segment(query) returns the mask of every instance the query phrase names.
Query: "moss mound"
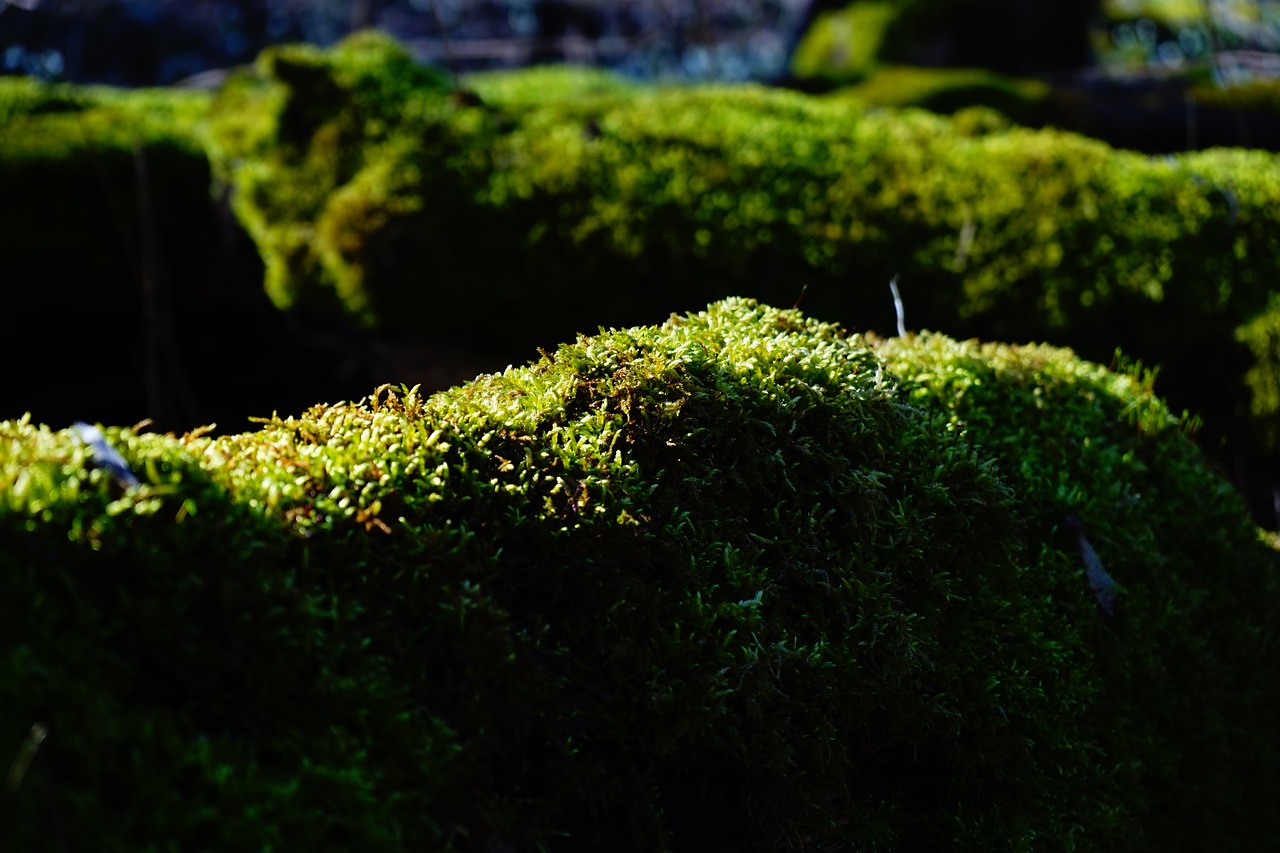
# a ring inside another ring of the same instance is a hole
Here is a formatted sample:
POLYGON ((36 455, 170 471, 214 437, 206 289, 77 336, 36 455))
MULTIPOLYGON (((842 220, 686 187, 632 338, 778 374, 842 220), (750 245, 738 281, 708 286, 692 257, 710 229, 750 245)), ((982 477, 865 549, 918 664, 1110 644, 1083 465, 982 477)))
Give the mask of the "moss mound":
MULTIPOLYGON (((362 34, 327 52, 297 47, 272 49, 210 101, 191 93, 114 93, 8 81, 0 85, 0 181, 11 204, 0 226, 21 237, 13 281, 51 281, 46 288, 14 288, 21 313, 47 312, 53 291, 78 320, 73 337, 90 336, 105 316, 123 323, 150 314, 140 295, 149 249, 160 252, 158 269, 179 270, 196 258, 205 271, 224 255, 201 147, 263 259, 268 292, 278 308, 363 321, 389 335, 481 353, 498 365, 597 325, 631 325, 673 308, 691 310, 732 293, 806 308, 835 319, 887 330, 894 322, 883 282, 899 273, 911 325, 990 339, 1068 343, 1087 358, 1107 360, 1117 347, 1163 369, 1162 390, 1175 406, 1203 414, 1210 447, 1228 439, 1222 458, 1275 468, 1276 414, 1257 378, 1271 369, 1251 329, 1264 320, 1280 250, 1280 187, 1275 159, 1261 152, 1217 151, 1159 160, 1119 151, 1068 134, 1011 129, 989 110, 964 110, 951 121, 914 111, 891 112, 753 87, 660 89, 630 86, 596 72, 552 68, 474 78, 471 92, 455 92, 384 36, 362 34), (139 171, 149 172, 155 236, 143 229, 139 171), (85 245, 65 251, 71 233, 85 245)), ((175 348, 211 352, 228 333, 174 323, 175 348)), ((332 376, 335 361, 292 341, 280 356, 332 376)), ((144 388, 146 364, 180 362, 148 355, 142 335, 128 351, 128 366, 144 388)), ((193 423, 222 417, 166 416, 140 404, 116 411, 120 423, 151 414, 165 423, 193 423)), ((255 314, 258 326, 278 324, 240 293, 225 316, 255 314)), ((205 297, 181 305, 170 316, 211 316, 205 297)), ((32 398, 49 379, 24 373, 22 399, 32 398)), ((959 88, 1001 86, 957 71, 959 88)), ((209 271, 206 295, 234 276, 209 271)), ((925 101, 950 97, 918 79, 925 101)), ((152 385, 213 387, 186 377, 152 385)), ((277 327, 258 341, 262 348, 288 335, 277 327)), ((175 306, 187 299, 188 289, 172 288, 175 306)))
POLYGON ((1240 456, 1253 451, 1267 424, 1244 427, 1252 395, 1244 380, 1253 358, 1236 340, 1237 330, 1265 310, 1280 252, 1280 182, 1274 157, 1261 152, 1219 150, 1160 160, 1118 150, 1069 134, 1002 127, 989 113, 966 112, 953 121, 913 111, 890 113, 758 87, 639 89, 567 69, 478 77, 469 82, 479 96, 448 93, 385 38, 366 36, 332 53, 291 48, 266 54, 256 70, 231 84, 214 107, 214 160, 236 191, 235 207, 263 253, 272 297, 281 305, 310 304, 353 312, 376 326, 469 343, 506 360, 599 324, 628 325, 673 307, 689 311, 732 292, 783 305, 804 294, 806 308, 839 320, 892 329, 892 309, 883 284, 899 273, 912 325, 997 340, 1067 342, 1088 358, 1107 360, 1117 347, 1163 369, 1163 390, 1175 405, 1204 414, 1210 444, 1226 436, 1240 456), (377 89, 361 75, 392 81, 377 89))
POLYGON ((38 719, 48 733, 19 786, 0 797, 7 839, 23 850, 58 836, 70 850, 154 846, 512 849, 1165 849, 1195 840, 1216 849, 1254 849, 1275 836, 1274 643, 1267 642, 1277 560, 1149 388, 1050 349, 981 348, 931 336, 872 348, 837 328, 740 299, 663 324, 583 337, 536 362, 432 397, 384 388, 360 403, 315 408, 242 435, 173 437, 107 430, 143 486, 125 491, 76 437, 21 421, 0 424, 0 723, 12 744, 38 719), (1114 618, 1096 608, 1061 516, 1074 510, 1122 591, 1114 618))

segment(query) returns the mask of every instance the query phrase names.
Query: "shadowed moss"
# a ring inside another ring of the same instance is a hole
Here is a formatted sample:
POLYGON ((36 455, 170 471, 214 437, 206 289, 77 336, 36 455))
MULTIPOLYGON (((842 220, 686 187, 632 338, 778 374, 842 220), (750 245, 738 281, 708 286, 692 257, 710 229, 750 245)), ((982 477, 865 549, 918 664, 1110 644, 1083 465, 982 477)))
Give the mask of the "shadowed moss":
POLYGON ((837 328, 742 299, 664 323, 581 338, 536 362, 429 397, 383 388, 360 403, 318 407, 239 436, 179 438, 106 430, 144 486, 123 492, 74 437, 22 421, 0 424, 0 729, 16 745, 36 719, 50 732, 20 788, 0 796, 0 815, 12 842, 28 850, 56 831, 76 850, 141 846, 293 847, 301 842, 363 848, 542 849, 1166 849, 1186 837, 1211 839, 1213 849, 1253 849, 1277 830, 1267 795, 1275 780, 1268 622, 1276 590, 1275 557, 1149 389, 1050 349, 977 348, 934 336, 872 349, 837 328), (1075 552, 1055 527, 1073 509, 1122 590, 1113 619, 1094 606, 1075 552), (1211 795, 1186 779, 1220 782, 1211 795))
MULTIPOLYGON (((1242 794, 1242 784, 1271 788, 1280 757, 1273 743, 1249 745, 1272 711, 1252 693, 1262 684, 1249 661, 1269 644, 1274 627, 1261 611, 1250 625, 1236 618, 1242 602, 1261 589, 1276 590, 1278 563, 1258 543, 1258 532, 1240 521, 1244 513, 1237 494, 1189 451, 1185 420, 1174 417, 1152 393, 1152 373, 1135 368, 1119 376, 1072 357, 1070 352, 1041 346, 977 345, 930 334, 888 341, 877 347, 889 370, 901 378, 903 397, 944 416, 981 453, 994 457, 1000 477, 1015 493, 1015 511, 1027 526, 1020 562, 1043 574, 1039 600, 1059 617, 1054 626, 1071 636, 1060 647, 1090 647, 1094 652, 1089 679, 1099 688, 1080 725, 1082 735, 1094 742, 1117 790, 1142 790, 1144 802, 1136 805, 1144 843, 1192 849, 1217 846, 1222 825, 1261 826, 1273 821, 1267 806, 1242 794), (1063 519, 1070 514, 1082 519, 1092 543, 1123 590, 1114 634, 1095 635, 1090 626, 1069 616, 1066 601, 1079 598, 1080 559, 1063 546, 1063 519), (1159 636, 1170 664, 1155 664, 1139 650, 1144 638, 1159 636), (1153 704, 1139 712, 1116 692, 1118 684, 1141 692, 1153 704), (1157 812, 1176 801, 1184 814, 1177 828, 1162 826, 1157 812), (1221 548, 1242 556, 1241 561, 1222 559, 1221 548), (1235 661, 1224 668, 1214 660, 1220 653, 1235 661), (1051 433, 1043 430, 1046 415, 1058 426, 1051 433), (1187 778, 1197 779, 1195 794, 1186 791, 1187 778)), ((1061 676, 1067 681, 1082 676, 1073 663, 1061 676)))
POLYGON ((41 83, 30 79, 0 77, 0 233, 5 234, 3 289, 8 342, 15 352, 39 353, 6 373, 0 418, 14 418, 29 410, 37 420, 61 425, 82 417, 129 424, 150 417, 161 429, 181 429, 212 421, 239 432, 247 415, 303 407, 317 400, 357 396, 376 383, 361 367, 361 339, 318 334, 297 316, 284 316, 264 295, 258 254, 225 204, 225 187, 215 186, 205 148, 209 93, 174 90, 120 90, 41 83))

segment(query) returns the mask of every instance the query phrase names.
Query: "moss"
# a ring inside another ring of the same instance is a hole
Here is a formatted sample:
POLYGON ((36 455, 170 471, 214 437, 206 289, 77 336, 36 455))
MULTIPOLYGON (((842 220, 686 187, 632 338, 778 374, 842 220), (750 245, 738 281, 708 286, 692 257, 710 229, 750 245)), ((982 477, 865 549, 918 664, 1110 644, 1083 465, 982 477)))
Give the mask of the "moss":
MULTIPOLYGON (((147 334, 149 318, 143 305, 144 276, 158 289, 157 275, 191 258, 210 256, 205 247, 217 222, 209 195, 210 174, 200 141, 200 123, 210 99, 197 94, 144 91, 126 94, 109 90, 42 84, 23 79, 0 78, 0 101, 23 105, 0 123, 0 231, 6 235, 2 289, 8 318, 7 340, 15 353, 75 353, 76 370, 66 370, 66 356, 47 359, 48 366, 13 369, 7 379, 3 415, 11 418, 53 396, 44 389, 60 382, 63 399, 77 397, 89 411, 132 421, 145 417, 144 406, 117 406, 118 398, 133 396, 134 357, 147 334), (80 354, 88 352, 121 379, 109 383, 85 368, 80 354), (115 395, 106 386, 117 384, 115 395)), ((60 415, 41 406, 41 416, 53 419, 60 415)), ((182 294, 172 304, 186 304, 182 294)))
POLYGON ((1273 294, 1265 311, 1237 331, 1238 340, 1247 347, 1252 357, 1252 365, 1244 377, 1252 392, 1252 408, 1253 422, 1263 445, 1273 453, 1280 453, 1280 295, 1273 294))
POLYGON ((1104 0, 1102 5, 1104 13, 1113 21, 1128 20, 1143 18, 1170 28, 1183 27, 1202 22, 1205 17, 1205 6, 1196 0, 1104 0))
POLYGON ((1273 116, 1280 112, 1280 83, 1274 80, 1261 79, 1235 84, 1225 87, 1212 83, 1203 83, 1191 86, 1187 95, 1197 106, 1220 109, 1249 111, 1268 116, 1273 116))
POLYGON ((671 849, 1166 849, 1190 839, 1217 849, 1254 849, 1275 834, 1274 684, 1267 626, 1276 591, 1276 558, 1149 389, 1048 348, 981 348, 934 336, 879 347, 793 312, 735 299, 663 324, 583 337, 536 362, 424 399, 405 389, 264 422, 261 431, 220 438, 106 432, 145 485, 123 493, 74 437, 23 421, 0 424, 0 668, 0 728, 17 741, 36 719, 50 732, 19 790, 0 799, 0 813, 13 844, 31 849, 55 825, 72 848, 293 846, 298 839, 363 848, 671 849), (1072 508, 1123 590, 1113 619, 1094 607, 1070 542, 1055 528, 1072 508))
MULTIPOLYGON (((1175 418, 1151 393, 1153 374, 1136 368, 1117 375, 1072 358, 1069 352, 1041 346, 1017 347, 963 343, 928 334, 878 346, 887 368, 902 377, 904 398, 946 417, 981 453, 994 455, 1001 479, 1014 490, 1016 510, 1030 530, 1020 562, 1078 586, 1073 593, 1043 575, 1042 602, 1078 593, 1080 564, 1074 554, 1058 550, 1064 516, 1074 514, 1094 529, 1088 536, 1121 586, 1126 625, 1096 648, 1093 676, 1138 687, 1169 714, 1120 708, 1111 687, 1102 687, 1083 727, 1105 755, 1111 783, 1145 792, 1146 801, 1140 808, 1143 844, 1215 846, 1222 823, 1259 826, 1269 821, 1257 801, 1240 799, 1242 781, 1271 778, 1278 758, 1273 744, 1248 757, 1217 764, 1207 755, 1252 751, 1233 721, 1262 726, 1268 713, 1247 697, 1260 678, 1244 654, 1228 674, 1204 656, 1209 648, 1229 649, 1238 643, 1257 651, 1270 632, 1266 616, 1247 627, 1235 618, 1248 589, 1275 588, 1277 563, 1252 544, 1258 534, 1245 523, 1239 497, 1191 453, 1183 419, 1175 418), (1138 648, 1125 638, 1166 636, 1176 667, 1154 667, 1130 654, 1138 648), (1178 829, 1156 826, 1160 803, 1183 800, 1189 771, 1195 773, 1197 793, 1182 806, 1186 819, 1178 829), (1241 563, 1223 561, 1209 552, 1226 544, 1251 556, 1241 563), (1047 435, 1038 424, 1049 411, 1061 428, 1047 435), (1192 531, 1213 530, 1213 546, 1192 531)), ((1101 640, 1063 640, 1064 647, 1101 640)), ((1072 633, 1082 625, 1056 626, 1072 633)))
POLYGON ((11 351, 31 355, 6 375, 0 418, 13 418, 29 410, 43 422, 65 424, 81 418, 131 424, 150 417, 160 429, 180 429, 211 421, 238 432, 246 415, 363 393, 375 380, 351 364, 358 340, 335 345, 304 337, 298 317, 283 317, 263 294, 262 269, 255 250, 225 206, 222 188, 215 185, 205 147, 210 94, 177 90, 120 90, 47 84, 21 78, 0 79, 0 163, 0 229, 6 236, 2 282, 11 351))
POLYGON ((29 78, 0 77, 0 145, 6 158, 16 157, 67 160, 91 145, 105 150, 130 149, 135 141, 149 145, 170 145, 194 152, 201 151, 201 124, 212 98, 207 92, 172 90, 137 90, 125 93, 105 87, 81 87, 40 82, 29 78))
POLYGON ((997 111, 1013 122, 1025 125, 1040 125, 1046 113, 1044 103, 1050 87, 1040 81, 1007 77, 979 69, 931 69, 903 66, 884 66, 860 83, 840 90, 840 96, 848 96, 868 106, 877 107, 918 107, 942 114, 954 114, 962 110, 983 107, 997 111))
MULTIPOLYGON (((300 298, 334 306, 360 317, 368 317, 367 294, 360 292, 362 261, 349 262, 343 244, 360 238, 356 234, 317 246, 314 236, 336 236, 316 222, 328 216, 355 217, 350 226, 358 232, 377 229, 404 206, 397 198, 413 191, 425 192, 411 168, 404 173, 389 161, 389 154, 404 147, 394 140, 403 132, 405 103, 435 95, 440 109, 447 109, 445 77, 419 65, 390 39, 374 32, 356 33, 329 53, 310 46, 290 46, 265 50, 255 67, 236 74, 218 95, 211 123, 211 156, 221 178, 234 183, 233 207, 259 247, 266 267, 266 289, 277 306, 290 307, 300 298), (354 181, 358 183, 331 207, 329 196, 354 181), (356 194, 364 197, 364 202, 350 203, 356 194), (279 181, 281 173, 290 174, 291 180, 279 181)), ((430 140, 416 139, 417 148, 430 147, 430 140)))
POLYGON ((885 32, 898 12, 897 4, 890 2, 858 2, 838 10, 827 11, 819 15, 802 37, 793 52, 790 70, 795 77, 806 81, 819 80, 831 83, 847 82, 867 76, 876 66, 885 32))
MULTIPOLYGON (((1229 437, 1235 454, 1253 451, 1236 414, 1250 406, 1235 330, 1264 310, 1276 260, 1280 188, 1275 161, 1263 152, 1213 151, 1162 159, 1143 157, 1064 133, 1003 127, 990 113, 966 111, 951 121, 913 111, 883 111, 754 87, 651 88, 611 84, 598 73, 566 69, 470 78, 477 104, 431 85, 391 87, 404 101, 367 103, 342 67, 347 58, 306 50, 308 64, 331 78, 322 122, 287 144, 273 135, 287 113, 292 84, 272 71, 293 52, 268 53, 255 72, 224 91, 214 113, 214 161, 236 190, 236 208, 267 259, 269 289, 279 305, 311 304, 355 312, 371 325, 488 348, 501 361, 596 325, 639 323, 672 306, 686 310, 733 292, 788 305, 803 293, 806 306, 847 322, 892 329, 893 316, 883 283, 899 273, 912 325, 997 339, 1069 342, 1088 358, 1107 359, 1117 346, 1163 368, 1164 389, 1175 405, 1205 414, 1208 441, 1229 437)), ((367 70, 379 56, 394 77, 405 58, 389 41, 359 53, 367 70)))

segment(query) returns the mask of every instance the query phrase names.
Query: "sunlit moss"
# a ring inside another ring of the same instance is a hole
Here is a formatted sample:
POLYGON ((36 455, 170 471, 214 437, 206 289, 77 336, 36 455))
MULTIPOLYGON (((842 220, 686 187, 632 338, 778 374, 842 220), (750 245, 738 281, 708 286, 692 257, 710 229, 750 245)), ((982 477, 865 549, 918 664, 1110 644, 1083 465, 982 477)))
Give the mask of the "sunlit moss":
POLYGON ((886 30, 898 13, 900 4, 889 2, 857 2, 840 9, 824 12, 817 17, 798 43, 792 58, 790 72, 798 78, 808 80, 825 80, 833 82, 848 82, 869 75, 876 67, 886 30))
POLYGON ((364 400, 266 420, 259 431, 217 438, 105 431, 143 485, 131 490, 98 468, 78 437, 23 421, 0 423, 0 727, 17 745, 36 720, 49 732, 20 789, 0 799, 8 843, 35 850, 54 811, 72 849, 330 844, 369 849, 574 846, 626 850, 950 849, 1253 850, 1275 837, 1275 649, 1268 632, 1277 589, 1276 557, 1140 375, 1114 375, 1053 348, 980 347, 929 334, 876 346, 793 312, 733 299, 663 324, 584 336, 535 362, 430 397, 383 387, 364 400), (1114 618, 1095 607, 1061 517, 1073 511, 1121 590, 1114 618))

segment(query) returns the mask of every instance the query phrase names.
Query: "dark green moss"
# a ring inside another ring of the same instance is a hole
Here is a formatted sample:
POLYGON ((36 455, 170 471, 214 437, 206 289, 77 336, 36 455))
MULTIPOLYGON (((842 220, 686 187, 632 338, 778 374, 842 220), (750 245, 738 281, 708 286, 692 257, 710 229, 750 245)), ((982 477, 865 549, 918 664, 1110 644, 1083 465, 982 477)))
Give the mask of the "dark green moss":
POLYGON ((528 367, 486 377, 426 400, 402 389, 265 423, 259 432, 214 439, 107 432, 145 485, 123 493, 72 435, 11 421, 0 431, 0 728, 16 746, 36 720, 50 732, 18 791, 0 797, 7 838, 25 850, 58 833, 71 849, 333 845, 364 849, 917 849, 1160 850, 1194 837, 1215 849, 1254 849, 1276 835, 1269 794, 1275 783, 1273 647, 1267 642, 1277 560, 1150 390, 1050 349, 981 349, 932 337, 873 350, 835 327, 735 299, 663 325, 583 337, 528 367), (1123 592, 1112 619, 1095 607, 1058 514, 1075 510, 1123 592))
POLYGON ((1260 613, 1248 626, 1235 617, 1253 589, 1275 589, 1277 562, 1258 545, 1258 532, 1245 522, 1239 497, 1197 458, 1185 433, 1185 421, 1172 416, 1151 393, 1152 373, 1136 370, 1117 376, 1053 348, 960 344, 935 334, 888 342, 877 348, 888 369, 903 379, 903 398, 944 416, 974 447, 995 458, 1000 478, 1013 489, 1017 513, 1027 527, 1021 563, 1040 576, 1039 602, 1056 613, 1045 639, 1056 647, 1093 649, 1087 673, 1071 663, 1062 678, 1090 683, 1096 691, 1077 722, 1079 734, 1097 750, 1092 759, 1107 766, 1113 797, 1124 798, 1123 790, 1144 792, 1133 804, 1143 846, 1201 848, 1218 846, 1221 825, 1262 826, 1273 822, 1269 807, 1243 793, 1252 784, 1269 790, 1280 758, 1273 743, 1258 744, 1253 734, 1267 727, 1271 710, 1254 693, 1265 679, 1253 665, 1255 653, 1269 658, 1270 618, 1260 613), (1103 634, 1071 614, 1067 601, 1078 600, 1082 584, 1080 560, 1064 543, 1063 519, 1071 513, 1083 521, 1092 544, 1123 590, 1110 630, 1103 634), (1174 664, 1156 664, 1139 649, 1157 635, 1174 664), (1129 689, 1140 691, 1154 703, 1141 712, 1120 694, 1129 689), (1176 827, 1158 818, 1164 808, 1176 808, 1184 817, 1176 827), (1222 559, 1220 547, 1243 556, 1239 561, 1222 559), (1051 416, 1058 428, 1045 432, 1044 417, 1051 416), (1217 654, 1225 653, 1234 663, 1222 664, 1217 654))

